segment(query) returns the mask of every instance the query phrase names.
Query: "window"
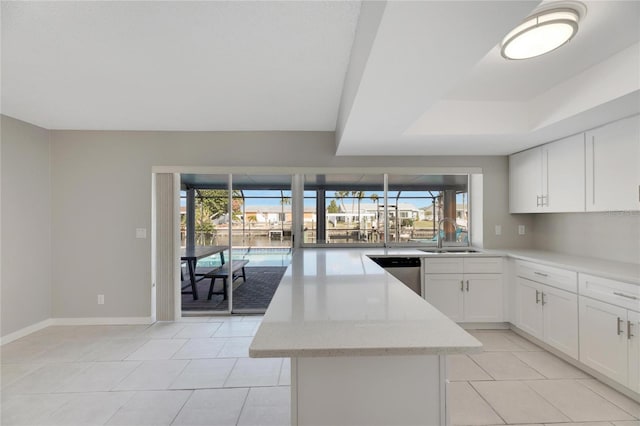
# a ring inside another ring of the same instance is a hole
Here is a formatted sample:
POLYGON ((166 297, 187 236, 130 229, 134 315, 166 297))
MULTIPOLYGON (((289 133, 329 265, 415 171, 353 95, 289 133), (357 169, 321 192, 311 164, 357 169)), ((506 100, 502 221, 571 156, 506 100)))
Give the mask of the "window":
POLYGON ((334 175, 306 175, 304 187, 304 243, 350 244, 367 244, 383 242, 379 232, 379 211, 380 199, 384 191, 384 176, 380 174, 372 175, 355 175, 338 174, 334 175))
POLYGON ((469 245, 469 234, 468 175, 387 175, 386 206, 385 201, 385 175, 364 175, 328 174, 324 175, 306 175, 304 186, 304 243, 335 244, 397 244, 436 245, 439 233, 445 245, 469 245))
POLYGON ((411 243, 432 245, 437 243, 438 225, 442 219, 440 234, 443 239, 443 243, 447 245, 469 245, 468 233, 468 175, 389 175, 387 197, 389 205, 387 210, 389 230, 388 243, 411 243))

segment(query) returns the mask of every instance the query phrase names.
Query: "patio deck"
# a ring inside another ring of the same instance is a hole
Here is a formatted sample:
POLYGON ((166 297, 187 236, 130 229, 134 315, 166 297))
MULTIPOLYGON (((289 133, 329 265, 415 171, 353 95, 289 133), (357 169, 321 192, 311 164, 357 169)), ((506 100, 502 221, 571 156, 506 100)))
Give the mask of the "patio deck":
MULTIPOLYGON (((287 267, 275 266, 254 267, 248 266, 245 268, 246 274, 246 282, 243 282, 241 277, 234 282, 233 296, 234 310, 241 310, 245 309, 258 310, 266 310, 287 267)), ((193 300, 192 294, 182 294, 182 311, 226 311, 228 306, 222 295, 213 295, 211 300, 207 300, 207 296, 211 279, 203 279, 197 283, 199 300, 193 300)), ((219 290, 222 280, 217 280, 215 291, 219 290)))

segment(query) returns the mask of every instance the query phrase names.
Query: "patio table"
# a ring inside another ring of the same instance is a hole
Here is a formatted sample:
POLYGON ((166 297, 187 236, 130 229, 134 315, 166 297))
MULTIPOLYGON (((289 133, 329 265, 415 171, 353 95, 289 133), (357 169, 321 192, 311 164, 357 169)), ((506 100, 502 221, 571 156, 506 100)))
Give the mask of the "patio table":
MULTIPOLYGON (((193 296, 194 300, 198 300, 198 296, 196 282, 196 265, 198 260, 215 254, 220 253, 221 264, 225 264, 224 251, 228 249, 228 246, 196 246, 194 247, 186 247, 181 248, 181 260, 187 263, 191 288, 191 293, 193 296)), ((184 293, 188 295, 188 292, 184 293)))

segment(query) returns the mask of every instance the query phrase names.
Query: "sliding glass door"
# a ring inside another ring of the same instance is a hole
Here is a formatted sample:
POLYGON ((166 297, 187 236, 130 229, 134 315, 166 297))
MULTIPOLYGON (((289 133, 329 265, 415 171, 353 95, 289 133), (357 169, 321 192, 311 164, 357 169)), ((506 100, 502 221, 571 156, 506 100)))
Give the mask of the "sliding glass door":
POLYGON ((291 258, 293 213, 292 208, 291 175, 251 175, 247 174, 195 175, 183 174, 181 178, 181 248, 185 255, 181 257, 182 273, 182 314, 217 313, 260 313, 266 310, 291 258))
POLYGON ((229 174, 218 175, 181 175, 180 227, 181 243, 181 274, 182 284, 181 299, 183 315, 194 314, 205 312, 230 313, 231 309, 229 289, 224 278, 225 270, 229 268, 229 261, 231 257, 231 246, 230 219, 233 215, 232 193, 229 188, 229 174))

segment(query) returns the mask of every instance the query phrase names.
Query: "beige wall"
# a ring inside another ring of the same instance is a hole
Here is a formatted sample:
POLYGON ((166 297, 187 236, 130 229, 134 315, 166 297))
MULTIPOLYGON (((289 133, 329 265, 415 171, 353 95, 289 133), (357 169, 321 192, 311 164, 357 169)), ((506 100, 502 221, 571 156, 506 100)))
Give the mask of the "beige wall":
POLYGON ((637 261, 640 254, 640 215, 590 213, 568 214, 510 215, 508 211, 508 160, 504 157, 336 157, 334 133, 328 132, 139 132, 50 131, 2 116, 2 336, 48 318, 91 317, 146 317, 150 315, 151 257, 151 239, 135 239, 135 228, 146 228, 151 234, 151 171, 153 166, 362 167, 375 167, 383 171, 385 167, 444 167, 481 168, 483 172, 483 245, 488 248, 531 247, 624 261, 637 261), (526 224, 526 236, 517 235, 517 224, 526 224), (105 294, 105 305, 97 305, 97 294, 105 294), (493 227, 502 224, 502 236, 496 236, 493 227))
POLYGON ((210 166, 355 167, 479 167, 483 169, 485 194, 484 207, 484 246, 489 248, 502 247, 529 247, 533 241, 530 235, 517 236, 517 223, 531 224, 529 217, 513 217, 508 214, 507 157, 335 157, 335 135, 331 132, 97 132, 81 131, 52 131, 53 189, 53 317, 140 317, 150 315, 151 255, 150 239, 135 239, 135 228, 151 228, 151 170, 153 166, 210 166), (495 224, 503 225, 503 235, 497 238, 492 231, 495 224), (105 305, 96 305, 97 294, 105 294, 105 305))
POLYGON ((595 257, 624 262, 640 263, 640 212, 607 212, 605 213, 584 213, 542 214, 534 215, 534 244, 536 248, 583 256, 595 257))
POLYGON ((51 318, 51 207, 49 131, 17 120, 1 116, 1 155, 1 306, 0 335, 4 336, 21 329, 47 319, 51 318))

